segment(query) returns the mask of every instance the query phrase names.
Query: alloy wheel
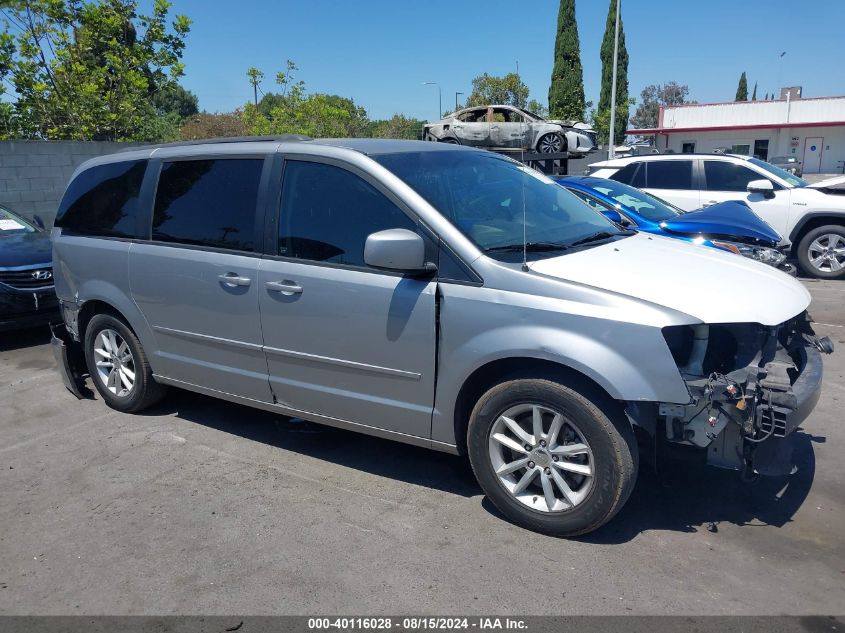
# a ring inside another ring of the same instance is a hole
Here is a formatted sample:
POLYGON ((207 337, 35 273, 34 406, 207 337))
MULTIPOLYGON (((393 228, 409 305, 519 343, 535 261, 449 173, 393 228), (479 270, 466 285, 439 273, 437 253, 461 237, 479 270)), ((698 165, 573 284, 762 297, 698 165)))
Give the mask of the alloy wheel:
POLYGON ((838 272, 845 268, 845 237, 834 233, 820 235, 809 245, 807 254, 810 264, 816 269, 823 272, 838 272))
POLYGON ((95 339, 93 351, 98 378, 109 391, 119 397, 127 397, 131 392, 135 383, 135 361, 128 344, 118 332, 109 328, 105 328, 98 333, 95 339))
POLYGON ((511 407, 498 416, 490 430, 488 447, 491 463, 501 485, 516 500, 532 509, 544 512, 559 512, 571 510, 585 500, 593 486, 595 477, 593 452, 578 427, 562 413, 538 403, 527 403, 511 407))
POLYGON ((540 139, 538 150, 539 149, 540 153, 556 153, 561 151, 561 146, 562 144, 561 137, 555 134, 548 134, 540 139))

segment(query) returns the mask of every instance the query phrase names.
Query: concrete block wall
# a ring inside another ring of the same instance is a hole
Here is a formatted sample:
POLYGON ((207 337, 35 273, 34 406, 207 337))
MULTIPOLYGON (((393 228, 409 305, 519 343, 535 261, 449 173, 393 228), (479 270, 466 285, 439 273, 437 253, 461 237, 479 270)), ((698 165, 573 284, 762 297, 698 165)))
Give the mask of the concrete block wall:
POLYGON ((91 158, 116 152, 131 146, 127 143, 88 141, 55 141, 16 140, 12 141, 0 141, 0 204, 29 218, 39 215, 48 227, 52 225, 58 205, 70 177, 78 165, 91 158))

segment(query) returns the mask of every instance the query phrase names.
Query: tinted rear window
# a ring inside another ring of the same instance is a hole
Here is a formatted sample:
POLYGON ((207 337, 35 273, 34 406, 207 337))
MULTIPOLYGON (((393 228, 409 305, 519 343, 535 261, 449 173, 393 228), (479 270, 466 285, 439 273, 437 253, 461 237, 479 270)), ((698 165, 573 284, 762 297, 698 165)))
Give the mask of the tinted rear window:
POLYGON ((60 227, 66 232, 79 235, 111 237, 134 237, 139 209, 139 197, 147 161, 139 160, 99 165, 86 170, 78 175, 70 184, 62 200, 56 217, 55 226, 60 227))
POLYGON ((163 163, 156 193, 152 232, 152 240, 246 251, 255 251, 255 220, 260 180, 264 159, 244 159, 189 160, 163 163))
POLYGON ((646 179, 648 188, 683 190, 688 190, 692 189, 692 161, 682 160, 669 160, 665 161, 651 161, 646 163, 646 179))
POLYGON ((624 167, 611 176, 613 180, 636 187, 641 188, 645 186, 645 167, 643 163, 639 162, 634 162, 624 167))

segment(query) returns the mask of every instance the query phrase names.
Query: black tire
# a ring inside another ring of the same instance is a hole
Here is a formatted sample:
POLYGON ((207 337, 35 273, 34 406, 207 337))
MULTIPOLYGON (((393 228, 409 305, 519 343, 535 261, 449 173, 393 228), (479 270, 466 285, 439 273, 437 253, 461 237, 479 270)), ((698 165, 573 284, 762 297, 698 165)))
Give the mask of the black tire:
POLYGON ((439 140, 439 142, 449 144, 460 144, 458 140, 454 138, 448 137, 439 140))
MULTIPOLYGON (((803 272, 809 276, 825 279, 845 279, 845 265, 837 271, 832 270, 829 262, 824 263, 820 269, 811 263, 810 250, 814 242, 819 239, 829 244, 824 237, 839 236, 841 244, 845 244, 845 226, 839 225, 826 225, 811 230, 804 235, 799 242, 797 249, 797 260, 803 272)), ((844 263, 839 258, 839 264, 844 263)))
POLYGON ((536 149, 538 153, 562 153, 567 152, 567 140, 565 134, 551 133, 547 133, 538 139, 536 149), (553 152, 549 145, 555 143, 559 143, 559 148, 553 152))
POLYGON ((96 389, 108 406, 119 411, 130 413, 138 412, 153 405, 164 397, 168 387, 155 382, 149 363, 141 345, 135 334, 124 322, 110 314, 97 314, 89 322, 85 332, 84 345, 85 358, 89 373, 96 389), (109 390, 100 375, 96 365, 94 347, 98 335, 105 330, 116 332, 126 343, 130 352, 134 369, 134 383, 126 395, 119 395, 109 390))
POLYGON ((575 536, 591 532, 609 521, 627 501, 635 485, 638 466, 638 451, 633 429, 616 403, 590 386, 578 386, 578 391, 564 384, 543 379, 519 379, 502 383, 489 390, 480 398, 472 412, 467 432, 468 452, 474 473, 486 495, 509 520, 531 530, 555 536, 575 536), (564 418, 575 423, 592 451, 593 483, 582 501, 570 508, 557 511, 537 510, 516 499, 500 481, 492 462, 488 445, 495 422, 507 410, 524 403, 537 403, 562 413, 564 418))

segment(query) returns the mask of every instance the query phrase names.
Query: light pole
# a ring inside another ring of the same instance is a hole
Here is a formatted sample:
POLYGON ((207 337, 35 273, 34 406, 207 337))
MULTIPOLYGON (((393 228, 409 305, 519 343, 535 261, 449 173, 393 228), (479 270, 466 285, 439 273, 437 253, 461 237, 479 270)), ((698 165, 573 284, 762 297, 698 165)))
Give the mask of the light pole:
POLYGON ((430 82, 426 81, 428 82, 423 82, 423 85, 433 85, 437 86, 438 90, 438 101, 439 105, 438 114, 437 118, 434 120, 439 120, 442 116, 442 96, 441 87, 439 83, 435 82, 430 82))
POLYGON ((455 111, 457 111, 459 107, 459 103, 458 98, 459 95, 462 96, 465 94, 461 92, 456 92, 455 95, 455 111))
POLYGON ((782 74, 783 58, 787 52, 783 51, 779 56, 779 60, 778 83, 776 87, 778 98, 779 99, 781 87, 782 74))
POLYGON ((615 33, 613 62, 611 96, 611 102, 610 125, 608 155, 609 159, 615 158, 615 145, 614 141, 615 133, 616 105, 617 79, 618 51, 619 31, 621 0, 616 0, 616 10, 615 33))

